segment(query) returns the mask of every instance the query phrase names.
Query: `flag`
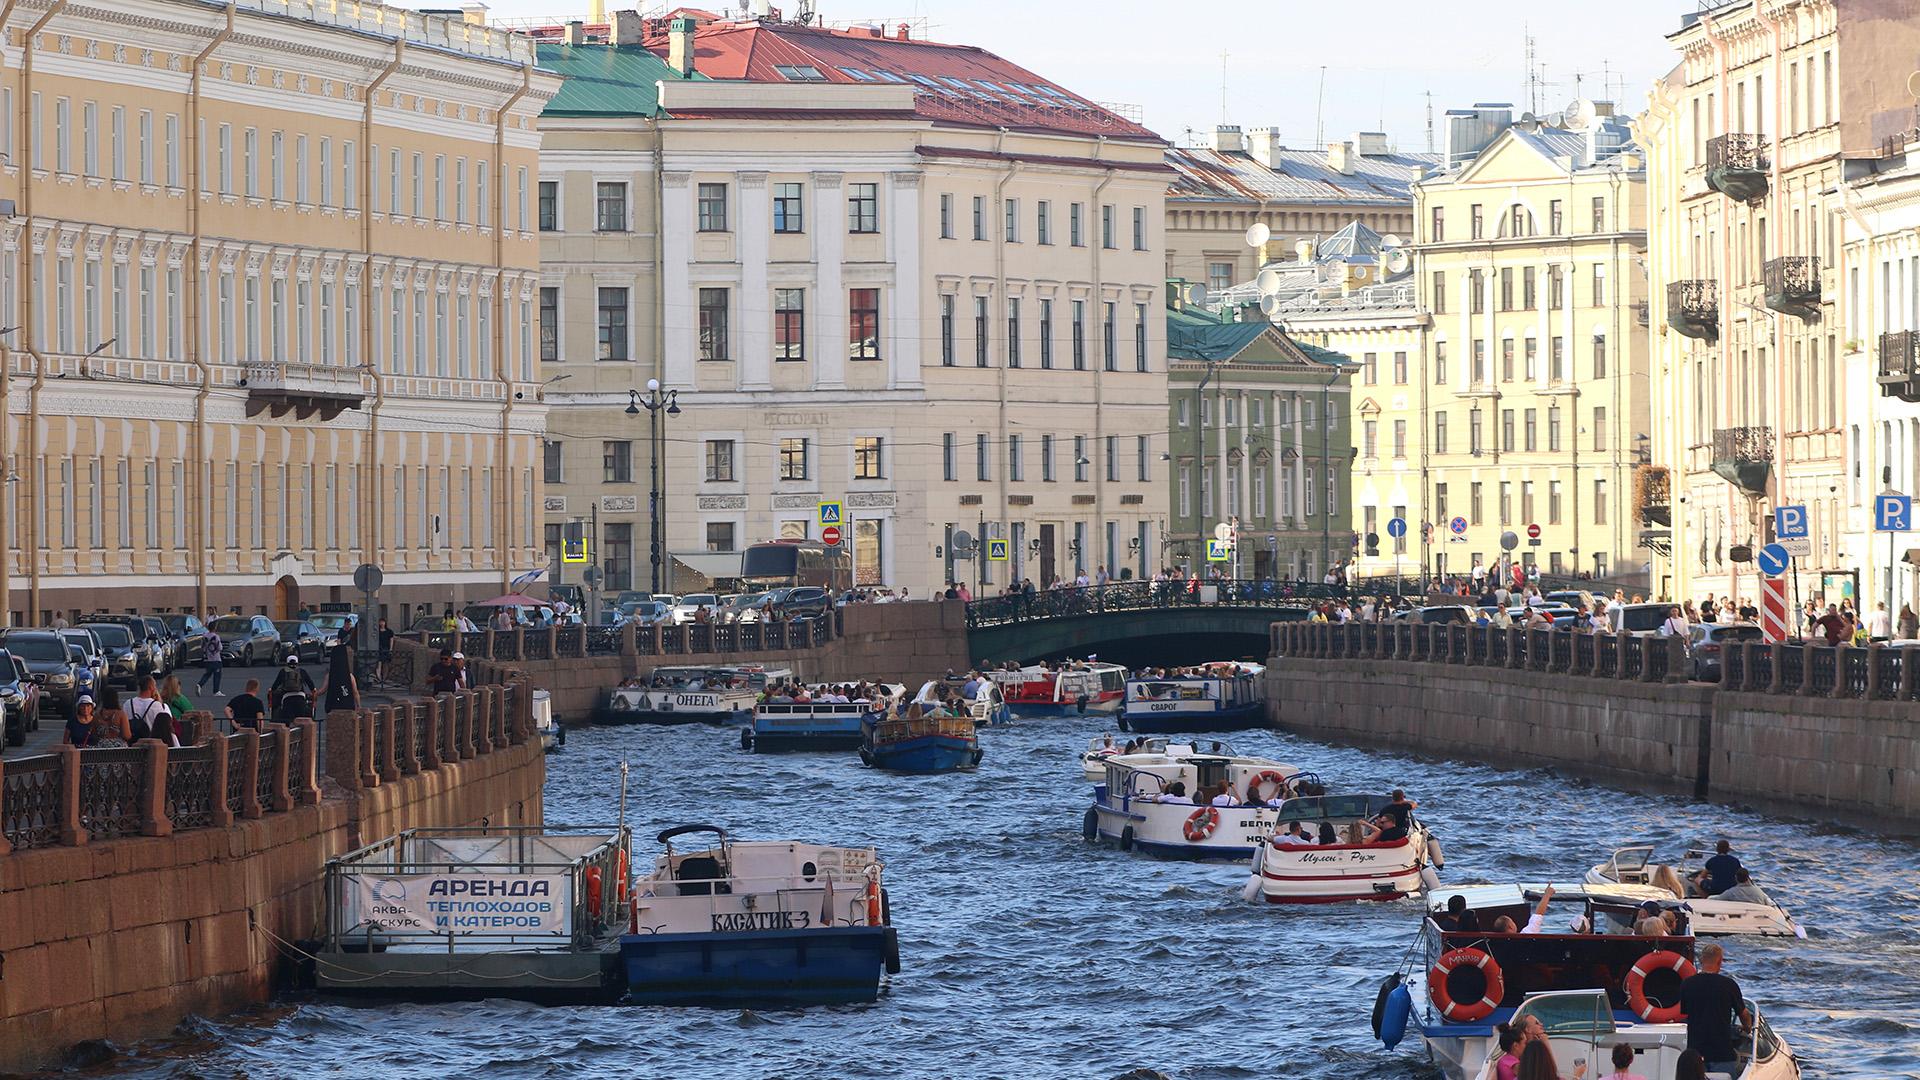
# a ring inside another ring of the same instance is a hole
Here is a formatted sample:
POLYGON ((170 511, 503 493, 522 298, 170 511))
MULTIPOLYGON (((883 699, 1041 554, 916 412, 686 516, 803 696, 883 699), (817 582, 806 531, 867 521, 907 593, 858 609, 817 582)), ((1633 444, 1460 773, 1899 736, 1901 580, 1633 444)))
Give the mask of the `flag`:
POLYGON ((539 580, 548 571, 543 567, 526 572, 513 578, 510 583, 509 592, 520 592, 527 585, 539 580))

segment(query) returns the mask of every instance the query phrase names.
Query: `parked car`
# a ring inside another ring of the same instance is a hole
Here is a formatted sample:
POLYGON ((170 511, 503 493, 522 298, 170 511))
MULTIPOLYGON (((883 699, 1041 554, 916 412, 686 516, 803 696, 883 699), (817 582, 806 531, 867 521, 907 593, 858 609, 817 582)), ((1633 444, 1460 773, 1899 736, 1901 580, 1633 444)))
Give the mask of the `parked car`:
POLYGON ((117 622, 82 622, 81 628, 91 631, 100 642, 107 662, 106 678, 110 682, 131 687, 137 684, 141 673, 139 652, 128 626, 117 622))
POLYGON ((269 662, 278 662, 282 657, 282 647, 280 635, 273 622, 263 615, 232 615, 215 619, 210 627, 220 636, 223 646, 223 656, 226 663, 253 666, 269 662))
POLYGON ((199 617, 188 613, 174 613, 160 617, 179 641, 177 665, 197 664, 202 662, 205 642, 206 625, 199 617))
POLYGON ((1543 594, 1543 600, 1550 605, 1561 605, 1571 608, 1576 608, 1584 601, 1583 597, 1591 595, 1578 590, 1559 590, 1543 594))
POLYGON ((358 620, 354 614, 343 612, 324 612, 313 616, 309 621, 319 631, 323 649, 329 649, 340 642, 341 635, 358 620))
POLYGON ((42 696, 40 685, 33 680, 24 661, 15 657, 4 649, 0 649, 0 720, 7 745, 18 746, 24 744, 27 733, 39 727, 42 696))
POLYGON ((150 674, 165 674, 165 655, 159 641, 142 616, 105 614, 89 615, 81 621, 83 625, 118 624, 126 627, 131 640, 132 649, 138 658, 135 678, 150 674))
POLYGON ((313 621, 291 620, 279 620, 272 623, 279 636, 280 642, 275 661, 283 664, 290 657, 302 662, 318 662, 324 658, 328 646, 323 632, 313 621))
POLYGON ((620 608, 635 602, 655 599, 652 593, 642 590, 624 590, 617 593, 612 600, 611 607, 620 608))
POLYGON ((10 630, 0 640, 0 646, 17 659, 24 662, 29 677, 42 688, 43 701, 49 701, 63 714, 70 715, 78 693, 75 666, 66 641, 57 632, 50 630, 10 630))
POLYGON ((1391 618, 1422 624, 1440 624, 1459 623, 1469 625, 1474 624, 1476 617, 1476 609, 1465 605, 1438 605, 1418 607, 1396 612, 1391 618))
POLYGON ((760 617, 760 607, 768 594, 760 592, 741 594, 728 598, 720 613, 724 621, 749 623, 758 621, 760 617))
POLYGON ((719 596, 714 593, 684 594, 672 609, 675 623, 690 623, 694 621, 698 610, 704 609, 710 619, 716 614, 719 608, 719 596))
POLYGON ((84 655, 86 664, 93 672, 98 680, 106 680, 110 666, 105 648, 93 631, 84 627, 69 627, 57 631, 71 645, 79 648, 84 655))
POLYGON ((1746 641, 1763 641, 1765 636, 1759 626, 1749 623, 1696 623, 1689 627, 1690 640, 1689 646, 1692 668, 1691 678, 1697 681, 1717 682, 1721 679, 1724 647, 1729 644, 1746 641))
POLYGON ((169 673, 179 667, 181 641, 160 616, 144 616, 143 621, 154 641, 158 657, 161 661, 155 674, 164 675, 169 673))
POLYGON ((613 620, 616 624, 631 621, 643 626, 658 625, 670 625, 675 621, 673 609, 664 602, 650 599, 640 599, 616 606, 613 610, 619 614, 619 620, 613 620))
POLYGON ((824 588, 807 586, 788 589, 785 596, 775 604, 789 618, 813 618, 825 615, 832 606, 832 599, 824 588))
POLYGON ((1624 632, 1641 635, 1659 634, 1674 605, 1662 603, 1642 603, 1638 604, 1614 604, 1607 609, 1607 628, 1615 633, 1624 632))

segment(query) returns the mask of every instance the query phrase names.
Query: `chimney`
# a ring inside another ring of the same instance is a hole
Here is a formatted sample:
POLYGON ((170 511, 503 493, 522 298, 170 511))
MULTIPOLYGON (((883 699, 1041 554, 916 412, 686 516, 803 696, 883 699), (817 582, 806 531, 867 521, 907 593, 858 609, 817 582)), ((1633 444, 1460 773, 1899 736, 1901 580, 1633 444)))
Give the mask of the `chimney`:
POLYGON ((1247 131, 1247 149, 1250 156, 1256 161, 1270 168, 1276 168, 1278 164, 1277 151, 1283 149, 1279 137, 1279 129, 1275 127, 1258 127, 1247 131))
POLYGON ((896 35, 896 39, 903 41, 910 40, 910 24, 903 22, 897 25, 896 35))
POLYGON ((1382 132, 1357 132, 1352 137, 1356 153, 1361 157, 1384 157, 1390 153, 1386 134, 1382 132))
POLYGON ((669 29, 669 66, 681 76, 689 76, 695 72, 695 20, 685 15, 672 20, 669 29))
POLYGON ((1354 143, 1348 141, 1329 144, 1327 148, 1327 163, 1329 168, 1343 175, 1353 175, 1355 154, 1354 143))
POLYGON ((1237 125, 1220 124, 1215 129, 1212 147, 1216 152, 1241 152, 1244 148, 1242 129, 1237 125))
POLYGON ((461 11, 465 22, 472 25, 485 26, 487 22, 488 5, 475 1, 462 5, 461 11))
POLYGON ((571 46, 583 45, 585 41, 585 25, 582 21, 574 20, 565 24, 564 33, 564 44, 571 46))
POLYGON ((644 39, 644 19, 637 10, 615 10, 611 15, 611 27, 609 38, 611 44, 618 46, 640 46, 644 39))

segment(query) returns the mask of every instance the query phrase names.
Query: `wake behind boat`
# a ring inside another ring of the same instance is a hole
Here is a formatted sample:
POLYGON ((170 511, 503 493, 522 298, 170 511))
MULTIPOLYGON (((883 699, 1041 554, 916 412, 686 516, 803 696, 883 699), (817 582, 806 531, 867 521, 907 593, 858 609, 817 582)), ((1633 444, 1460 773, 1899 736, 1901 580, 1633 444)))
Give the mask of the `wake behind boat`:
POLYGON ((1265 705, 1257 670, 1251 666, 1217 664, 1129 679, 1126 683, 1126 699, 1117 723, 1123 730, 1155 734, 1195 734, 1266 726, 1265 705))
POLYGON ((1694 916, 1695 933, 1706 936, 1739 935, 1805 937, 1805 930, 1796 924, 1788 912, 1749 879, 1718 895, 1706 895, 1695 883, 1710 856, 1701 851, 1688 851, 1679 867, 1651 862, 1654 849, 1652 845, 1634 845, 1615 850, 1607 861, 1592 867, 1585 876, 1588 883, 1648 885, 1658 887, 1676 898, 1684 900, 1694 916))
POLYGON ((1094 802, 1083 819, 1083 837, 1174 859, 1248 859, 1272 831, 1282 799, 1303 790, 1320 790, 1316 779, 1295 766, 1266 759, 1233 755, 1221 749, 1204 754, 1191 745, 1175 744, 1158 753, 1119 754, 1106 760, 1106 780, 1095 787, 1094 802))

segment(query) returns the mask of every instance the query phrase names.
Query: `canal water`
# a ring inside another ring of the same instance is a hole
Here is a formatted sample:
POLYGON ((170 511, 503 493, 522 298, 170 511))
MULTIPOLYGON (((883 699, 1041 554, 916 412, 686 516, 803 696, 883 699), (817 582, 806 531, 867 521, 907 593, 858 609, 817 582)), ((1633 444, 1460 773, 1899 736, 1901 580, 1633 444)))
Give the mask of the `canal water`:
MULTIPOLYGON (((716 822, 742 837, 878 844, 885 861, 904 967, 873 1006, 758 1012, 649 1008, 539 1007, 510 1002, 370 1005, 299 1001, 223 1022, 193 1021, 179 1039, 143 1047, 99 1072, 137 1077, 612 1077, 1112 1078, 1147 1069, 1177 1080, 1265 1077, 1386 1080, 1435 1077, 1414 1037, 1390 1053, 1371 1040, 1367 1022, 1378 981, 1400 961, 1418 926, 1412 902, 1281 909, 1241 903, 1244 867, 1156 861, 1084 844, 1079 831, 1089 795, 1075 756, 1102 727, 1086 721, 1026 721, 984 733, 985 761, 977 773, 898 778, 863 769, 854 754, 746 755, 730 729, 630 727, 576 731, 550 762, 545 809, 550 823, 599 823, 613 817, 618 763, 633 765, 631 814, 642 864, 657 850, 652 834, 675 823, 716 822)), ((1920 855, 1914 844, 1736 808, 1627 793, 1548 770, 1512 771, 1336 747, 1270 732, 1233 734, 1235 748, 1318 770, 1339 791, 1405 786, 1446 845, 1448 882, 1575 879, 1617 844, 1653 841, 1666 853, 1726 836, 1811 932, 1806 942, 1728 939, 1728 968, 1803 1058, 1810 1078, 1920 1077, 1920 855)))

